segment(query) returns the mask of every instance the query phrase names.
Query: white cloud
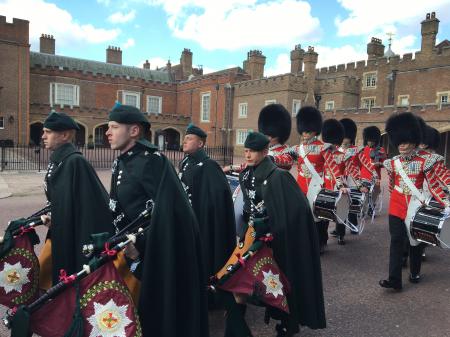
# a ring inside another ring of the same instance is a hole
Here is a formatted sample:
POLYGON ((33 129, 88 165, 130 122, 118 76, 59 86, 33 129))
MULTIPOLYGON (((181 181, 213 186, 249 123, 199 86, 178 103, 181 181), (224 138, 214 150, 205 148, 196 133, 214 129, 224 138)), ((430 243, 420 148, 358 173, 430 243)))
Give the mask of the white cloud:
POLYGON ((108 7, 111 3, 111 0, 97 0, 97 3, 101 4, 108 7))
POLYGON ((367 59, 366 45, 360 49, 355 47, 351 45, 346 45, 336 48, 319 45, 315 47, 315 51, 319 54, 317 68, 325 67, 335 65, 348 63, 367 59))
POLYGON ((123 49, 126 49, 135 45, 135 40, 132 38, 128 38, 128 39, 122 46, 123 49))
POLYGON ((414 25, 415 28, 425 17, 426 13, 436 11, 438 17, 439 14, 446 15, 450 10, 450 0, 429 0, 425 1, 421 0, 395 1, 389 0, 378 0, 375 5, 372 0, 338 0, 342 7, 349 11, 348 16, 344 18, 338 17, 335 20, 339 36, 365 35, 378 30, 384 30, 384 27, 389 26, 403 26, 414 25))
POLYGON ((272 76, 282 74, 289 73, 291 69, 291 66, 290 55, 286 53, 282 53, 284 54, 279 54, 276 59, 276 61, 274 65, 265 69, 264 76, 272 76))
POLYGON ((112 23, 118 24, 119 23, 125 23, 131 21, 135 18, 136 14, 136 10, 132 10, 126 14, 121 12, 116 12, 112 14, 108 17, 108 21, 112 23))
MULTIPOLYGON (((154 57, 147 59, 149 61, 151 70, 152 69, 161 68, 166 66, 168 60, 161 57, 154 57)), ((146 62, 146 59, 145 59, 141 61, 135 66, 142 68, 144 63, 146 62)))
POLYGON ((0 4, 0 13, 8 17, 12 17, 29 20, 30 22, 30 41, 34 50, 38 49, 40 35, 43 33, 54 35, 57 48, 66 46, 83 45, 86 43, 96 44, 114 40, 120 33, 120 29, 108 29, 98 28, 90 24, 81 24, 76 21, 68 11, 60 8, 54 4, 41 0, 25 0, 21 1, 11 0, 6 0, 0 4))
POLYGON ((162 6, 168 15, 168 25, 175 37, 197 42, 204 48, 210 50, 222 49, 227 50, 233 50, 252 47, 290 47, 304 40, 315 40, 320 32, 320 26, 319 19, 311 15, 311 7, 308 2, 300 0, 274 0, 264 3, 254 0, 237 0, 221 1, 199 0, 147 0, 146 2, 152 5, 162 6))

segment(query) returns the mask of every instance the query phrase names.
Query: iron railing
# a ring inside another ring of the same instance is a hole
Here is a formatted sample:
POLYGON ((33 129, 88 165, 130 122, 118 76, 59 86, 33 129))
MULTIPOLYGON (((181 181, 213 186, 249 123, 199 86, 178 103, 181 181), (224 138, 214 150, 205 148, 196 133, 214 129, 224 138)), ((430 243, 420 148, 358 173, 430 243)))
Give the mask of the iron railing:
MULTIPOLYGON (((42 171, 47 169, 48 164, 51 152, 45 148, 33 146, 0 146, 0 171, 42 171)), ((112 150, 108 147, 101 147, 89 148, 81 145, 78 149, 92 165, 96 169, 107 169, 111 168, 112 163, 119 154, 118 150, 112 150)), ((209 147, 205 148, 208 155, 222 166, 227 165, 233 162, 234 149, 231 147, 220 146, 218 147, 209 147)), ((161 151, 171 162, 177 168, 184 155, 182 151, 169 150, 161 151)))

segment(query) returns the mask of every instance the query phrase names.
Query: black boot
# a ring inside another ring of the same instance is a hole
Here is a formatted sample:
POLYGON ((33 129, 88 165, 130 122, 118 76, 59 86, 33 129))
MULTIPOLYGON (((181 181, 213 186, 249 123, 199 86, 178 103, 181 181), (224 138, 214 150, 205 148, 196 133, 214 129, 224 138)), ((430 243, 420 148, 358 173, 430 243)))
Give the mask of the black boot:
POLYGON ((231 296, 226 296, 224 303, 227 310, 225 329, 225 337, 253 337, 249 328, 245 320, 246 305, 236 303, 236 302, 232 294, 228 294, 231 296))

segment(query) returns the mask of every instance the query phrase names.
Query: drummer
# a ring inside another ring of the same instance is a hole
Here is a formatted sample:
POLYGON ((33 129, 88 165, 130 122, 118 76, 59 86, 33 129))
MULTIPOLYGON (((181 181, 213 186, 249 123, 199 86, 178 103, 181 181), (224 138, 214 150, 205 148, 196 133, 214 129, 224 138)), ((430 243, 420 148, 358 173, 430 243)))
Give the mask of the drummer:
MULTIPOLYGON (((290 147, 283 152, 283 155, 289 154, 292 158, 298 161, 297 168, 298 171, 297 182, 303 192, 307 196, 311 209, 313 209, 313 202, 320 191, 324 182, 323 175, 325 164, 333 174, 336 180, 336 187, 346 194, 347 190, 344 185, 342 168, 336 162, 333 156, 330 148, 330 144, 326 144, 318 138, 322 130, 322 115, 320 111, 315 108, 310 106, 306 106, 301 108, 297 114, 297 130, 301 137, 301 144, 290 147)), ((324 252, 328 239, 327 223, 316 219, 316 224, 318 227, 320 250, 321 254, 324 252)), ((273 157, 276 164, 284 160, 282 155, 278 155, 273 157)))
POLYGON ((392 144, 398 148, 400 155, 385 161, 384 165, 389 175, 391 196, 389 210, 389 231, 391 237, 389 267, 389 278, 379 281, 380 287, 402 290, 402 260, 404 241, 409 237, 410 245, 410 269, 409 282, 414 283, 419 283, 421 279, 421 245, 410 236, 410 228, 411 220, 426 198, 422 192, 424 181, 427 182, 431 193, 436 200, 446 207, 446 211, 450 211, 450 202, 439 184, 436 169, 436 158, 425 153, 418 149, 422 136, 419 122, 412 113, 403 113, 389 117, 386 123, 386 130, 392 144))

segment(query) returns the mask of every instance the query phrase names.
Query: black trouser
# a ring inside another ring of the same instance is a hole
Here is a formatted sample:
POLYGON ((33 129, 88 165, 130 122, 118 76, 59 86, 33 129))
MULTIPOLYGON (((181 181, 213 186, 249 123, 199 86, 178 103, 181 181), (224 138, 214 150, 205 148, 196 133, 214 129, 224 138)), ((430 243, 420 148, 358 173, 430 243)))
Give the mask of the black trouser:
POLYGON ((321 220, 317 222, 316 223, 318 235, 318 240, 320 245, 326 245, 328 240, 328 233, 329 221, 325 220, 321 220))
MULTIPOLYGON (((408 238, 405 222, 397 217, 389 214, 389 230, 391 238, 390 247, 389 272, 389 280, 401 284, 402 280, 402 265, 404 253, 405 242, 408 238)), ((422 246, 409 246, 410 264, 410 271, 412 275, 416 275, 420 273, 421 264, 422 246)))
POLYGON ((237 304, 232 293, 226 291, 218 290, 218 297, 226 309, 227 311, 225 327, 225 337, 253 337, 245 319, 246 304, 237 304))

